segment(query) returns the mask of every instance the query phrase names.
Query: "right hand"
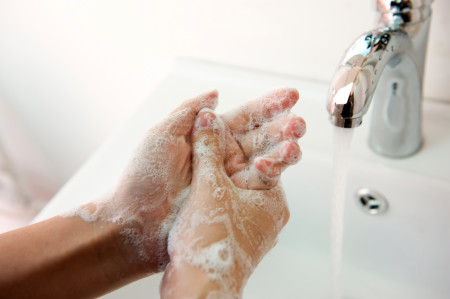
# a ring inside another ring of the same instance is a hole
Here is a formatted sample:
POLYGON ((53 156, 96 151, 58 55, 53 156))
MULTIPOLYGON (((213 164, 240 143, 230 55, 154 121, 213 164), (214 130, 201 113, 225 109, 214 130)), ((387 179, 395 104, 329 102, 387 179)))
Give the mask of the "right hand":
POLYGON ((289 218, 289 212, 283 191, 280 186, 267 190, 248 190, 237 187, 229 177, 226 171, 223 151, 225 140, 224 126, 220 124, 221 120, 214 113, 202 111, 198 116, 192 135, 194 152, 193 175, 190 194, 170 234, 169 241, 169 252, 171 261, 166 270, 161 288, 161 294, 163 298, 203 297, 213 293, 222 297, 230 298, 240 297, 246 281, 264 255, 276 244, 278 234, 289 218))

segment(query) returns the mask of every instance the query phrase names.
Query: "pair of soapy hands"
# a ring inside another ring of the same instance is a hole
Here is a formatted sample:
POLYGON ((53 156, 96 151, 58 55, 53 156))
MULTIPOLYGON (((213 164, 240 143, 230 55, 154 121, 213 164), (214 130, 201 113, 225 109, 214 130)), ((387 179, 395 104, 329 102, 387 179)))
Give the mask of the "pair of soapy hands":
MULTIPOLYGON (((298 92, 294 89, 280 89, 247 103, 238 109, 219 116, 212 111, 217 104, 217 91, 212 91, 185 102, 162 121, 149 130, 121 180, 115 199, 122 200, 141 221, 139 231, 147 237, 143 243, 151 273, 163 270, 170 260, 173 265, 177 260, 194 261, 195 250, 203 249, 214 243, 232 236, 231 242, 250 262, 246 269, 241 269, 245 280, 256 265, 264 255, 275 244, 278 234, 289 218, 289 213, 282 189, 278 182, 282 170, 298 161, 302 155, 297 141, 305 132, 305 121, 289 112, 298 100, 298 92), (172 228, 168 246, 168 235, 172 228)), ((215 269, 206 269, 211 273, 215 269)))

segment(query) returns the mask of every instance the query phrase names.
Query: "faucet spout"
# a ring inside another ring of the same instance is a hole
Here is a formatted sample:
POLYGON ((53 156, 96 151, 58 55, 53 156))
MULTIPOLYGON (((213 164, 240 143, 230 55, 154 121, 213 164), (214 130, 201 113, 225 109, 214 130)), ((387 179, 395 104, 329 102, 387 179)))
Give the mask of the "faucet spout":
POLYGON ((408 49, 409 43, 408 37, 400 31, 394 31, 388 28, 384 28, 364 34, 356 40, 347 52, 335 75, 331 85, 328 104, 328 111, 330 115, 330 120, 335 126, 349 128, 358 127, 362 122, 362 118, 367 112, 382 73, 388 63, 395 56, 399 53, 408 49))
POLYGON ((361 125, 363 117, 371 105, 373 112, 369 140, 369 144, 375 152, 388 157, 403 157, 408 156, 418 151, 422 144, 421 127, 421 115, 422 83, 426 45, 428 34, 430 10, 429 6, 430 0, 404 1, 384 1, 378 0, 378 8, 381 13, 380 18, 382 26, 378 29, 364 34, 358 38, 348 50, 339 66, 331 84, 327 106, 331 123, 337 127, 353 128, 361 125), (416 2, 408 7, 409 15, 404 11, 398 12, 399 6, 394 5, 401 2, 403 8, 407 7, 409 2, 416 2), (381 9, 382 3, 392 6, 389 14, 385 5, 381 9), (418 9, 412 9, 413 5, 420 5, 418 9))

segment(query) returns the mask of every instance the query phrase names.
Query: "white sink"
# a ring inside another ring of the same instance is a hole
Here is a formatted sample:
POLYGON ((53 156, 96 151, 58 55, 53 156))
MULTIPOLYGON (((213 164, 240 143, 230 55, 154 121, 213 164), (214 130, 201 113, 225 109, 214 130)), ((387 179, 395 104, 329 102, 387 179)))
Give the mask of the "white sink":
MULTIPOLYGON (((283 179, 291 211, 291 219, 281 234, 279 243, 260 264, 246 286, 244 298, 331 298, 330 243, 330 205, 332 182, 332 127, 328 122, 325 106, 327 85, 300 79, 186 60, 180 60, 169 75, 129 121, 99 149, 40 214, 36 220, 42 220, 94 199, 112 185, 143 131, 160 119, 185 99, 212 88, 219 89, 219 112, 223 112, 277 87, 291 86, 299 89, 301 99, 294 112, 304 117, 308 126, 308 133, 300 142, 303 152, 303 161, 285 172, 283 179)), ((424 106, 424 127, 425 145, 419 153, 412 157, 400 160, 385 159, 372 153, 366 144, 367 129, 365 125, 355 130, 351 153, 347 196, 346 200, 342 292, 345 298, 450 298, 449 259, 450 245, 450 158, 450 105, 426 102, 424 106), (390 207, 384 215, 370 215, 363 211, 355 199, 356 190, 363 187, 377 190, 387 198, 390 207)), ((159 298, 158 286, 162 275, 155 275, 108 294, 103 298, 159 298)))

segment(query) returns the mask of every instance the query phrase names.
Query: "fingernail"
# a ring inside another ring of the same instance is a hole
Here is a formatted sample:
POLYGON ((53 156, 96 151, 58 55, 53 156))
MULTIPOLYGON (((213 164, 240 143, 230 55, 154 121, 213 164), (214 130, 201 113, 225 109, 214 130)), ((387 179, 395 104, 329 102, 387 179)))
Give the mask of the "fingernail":
POLYGON ((202 112, 204 113, 200 113, 197 119, 197 121, 196 125, 199 127, 203 128, 207 128, 212 127, 212 125, 215 119, 215 115, 209 112, 202 112))
POLYGON ((218 104, 218 91, 216 90, 212 90, 200 96, 204 97, 203 101, 202 99, 202 104, 206 106, 204 107, 208 107, 214 111, 218 104))
POLYGON ((271 159, 258 157, 255 161, 255 166, 258 171, 264 173, 268 173, 270 168, 273 164, 273 162, 271 159))
POLYGON ((285 88, 286 96, 282 101, 282 104, 283 110, 291 107, 294 106, 299 97, 299 94, 297 90, 293 88, 285 88))
POLYGON ((299 161, 301 157, 301 151, 297 150, 295 145, 291 143, 287 143, 284 147, 283 151, 282 152, 282 159, 285 163, 292 164, 293 164, 299 161))
POLYGON ((295 139, 297 139, 301 137, 305 134, 306 130, 306 127, 304 122, 298 119, 292 119, 294 120, 290 120, 288 124, 286 125, 284 133, 288 138, 291 137, 295 139))
POLYGON ((293 128, 295 136, 299 138, 299 137, 303 136, 306 130, 306 127, 304 123, 298 120, 294 122, 293 128))
POLYGON ((263 161, 266 165, 267 166, 269 167, 272 166, 273 163, 271 161, 267 160, 264 159, 263 161))

